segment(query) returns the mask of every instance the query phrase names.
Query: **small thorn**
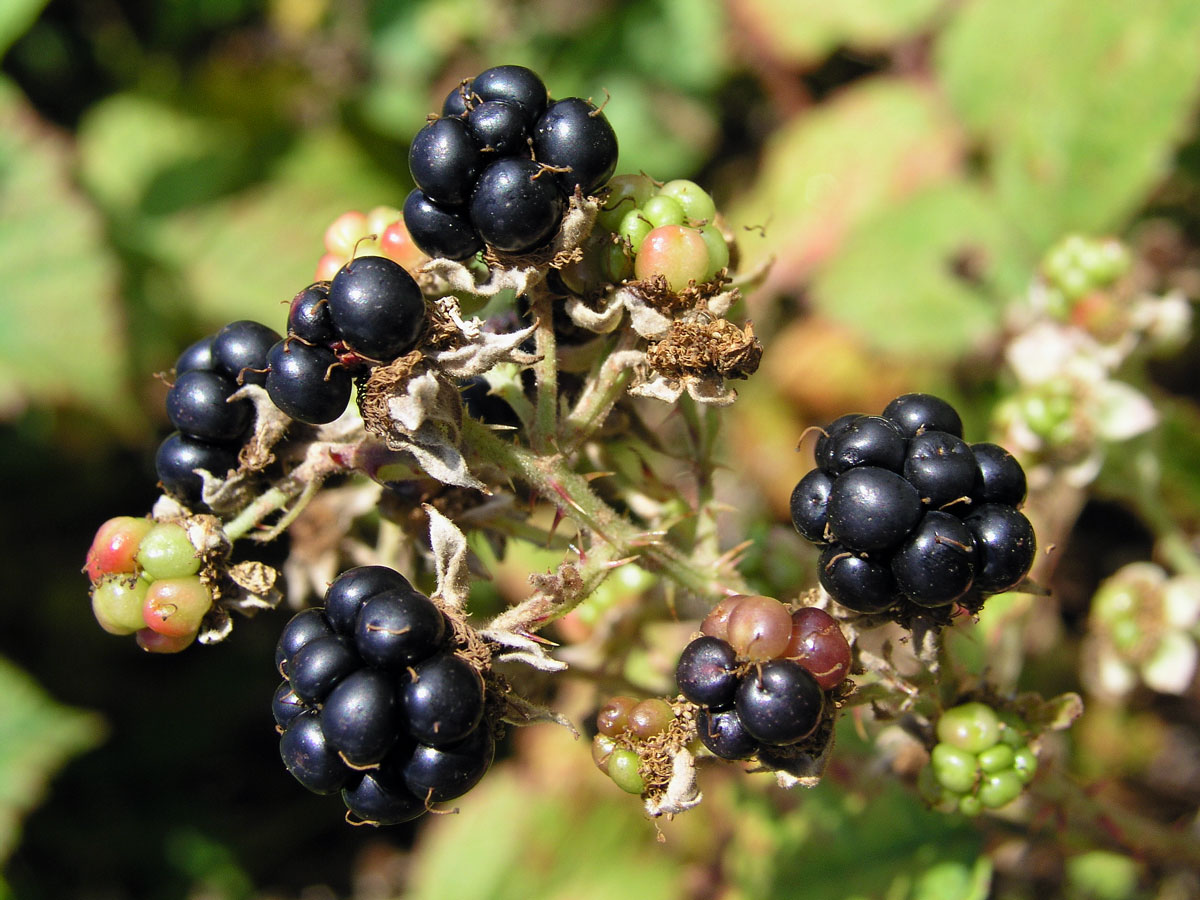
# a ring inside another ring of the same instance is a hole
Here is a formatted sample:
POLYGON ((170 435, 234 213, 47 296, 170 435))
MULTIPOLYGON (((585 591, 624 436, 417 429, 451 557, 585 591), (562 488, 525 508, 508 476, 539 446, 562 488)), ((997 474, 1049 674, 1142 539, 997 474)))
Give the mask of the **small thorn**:
POLYGON ((583 476, 585 480, 589 482, 606 477, 614 476, 616 473, 612 471, 597 471, 595 472, 589 472, 583 476))
POLYGON ((641 557, 634 555, 607 562, 602 565, 602 569, 611 570, 635 562, 641 557))
POLYGON ((561 507, 555 506, 555 516, 552 524, 548 532, 547 539, 547 548, 549 547, 556 533, 559 526, 565 517, 565 512, 561 507))

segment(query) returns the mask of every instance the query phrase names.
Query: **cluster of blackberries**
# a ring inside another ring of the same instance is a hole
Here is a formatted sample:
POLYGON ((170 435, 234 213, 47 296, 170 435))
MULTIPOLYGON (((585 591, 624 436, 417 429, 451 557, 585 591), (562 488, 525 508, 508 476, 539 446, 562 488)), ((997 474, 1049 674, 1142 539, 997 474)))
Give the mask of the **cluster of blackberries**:
POLYGON ((353 389, 352 375, 374 364, 389 362, 415 348, 426 326, 426 305, 419 286, 405 268, 384 256, 361 256, 343 265, 329 282, 317 282, 300 291, 291 301, 287 321, 287 336, 269 349, 265 387, 274 405, 293 418, 314 425, 334 421, 346 408, 353 389))
POLYGON ((324 607, 300 611, 286 626, 276 649, 276 664, 284 678, 273 699, 274 718, 281 732, 280 753, 288 771, 305 787, 321 795, 339 791, 354 820, 383 825, 415 819, 435 803, 459 797, 476 784, 491 765, 495 744, 489 724, 484 720, 485 686, 478 670, 454 650, 452 626, 439 608, 392 568, 369 565, 344 572, 328 587, 324 607))
POLYGON ((893 400, 879 416, 850 414, 826 426, 814 449, 817 467, 801 479, 791 495, 791 518, 798 532, 824 549, 819 562, 819 582, 838 603, 860 613, 878 613, 908 601, 920 608, 946 607, 956 601, 976 610, 986 595, 1012 589, 1022 581, 1032 565, 1036 544, 1032 525, 1018 509, 1026 495, 1026 478, 1018 461, 1002 447, 989 443, 967 444, 962 438, 962 421, 950 403, 928 394, 907 394, 893 400))
POLYGON ((404 219, 414 244, 429 256, 460 260, 474 255, 486 245, 501 253, 518 254, 538 249, 556 235, 569 199, 578 188, 585 195, 594 194, 614 172, 618 153, 616 134, 600 110, 584 98, 549 99, 546 86, 536 72, 517 65, 492 67, 450 91, 440 115, 419 131, 410 146, 409 167, 416 186, 404 203, 404 219))
POLYGON ((260 323, 244 320, 228 324, 218 332, 194 343, 179 356, 174 367, 174 381, 167 394, 165 411, 176 430, 164 440, 157 451, 156 468, 159 480, 165 490, 192 505, 200 504, 203 481, 196 471, 203 468, 219 478, 238 466, 238 452, 253 426, 254 408, 248 400, 228 401, 243 383, 263 385, 267 377, 268 352, 280 337, 275 331, 260 323))
POLYGON ((791 747, 814 735, 826 712, 827 693, 843 682, 851 667, 851 649, 836 621, 820 608, 802 608, 792 611, 773 597, 738 595, 721 601, 701 624, 701 635, 686 646, 677 665, 676 678, 681 694, 700 707, 697 719, 698 738, 714 755, 726 759, 747 759, 756 755, 762 763, 783 769, 791 747))

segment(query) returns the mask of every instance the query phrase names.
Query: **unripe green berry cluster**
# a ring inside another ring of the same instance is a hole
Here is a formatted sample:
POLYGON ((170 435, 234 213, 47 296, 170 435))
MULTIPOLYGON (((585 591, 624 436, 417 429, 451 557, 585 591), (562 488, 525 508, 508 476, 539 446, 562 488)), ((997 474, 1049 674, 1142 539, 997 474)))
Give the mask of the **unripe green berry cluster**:
POLYGON ((93 612, 101 628, 116 635, 135 635, 139 645, 148 652, 165 653, 178 652, 192 643, 198 635, 203 618, 212 607, 212 592, 200 576, 202 560, 183 526, 173 522, 157 522, 144 518, 121 516, 109 520, 100 527, 87 554, 84 570, 90 579, 93 612))
POLYGON ((959 811, 966 815, 977 815, 985 809, 997 809, 1011 803, 1036 774, 1037 756, 1027 739, 1021 724, 1014 719, 1005 720, 986 704, 976 701, 962 704, 944 712, 937 724, 938 743, 931 750, 930 765, 922 772, 920 788, 928 801, 943 811, 959 811))
POLYGON ((1063 238, 1048 251, 1042 262, 1041 271, 1049 287, 1058 291, 1069 301, 1073 301, 1091 292, 1109 287, 1128 271, 1131 261, 1128 249, 1119 241, 1113 238, 1090 238, 1076 233, 1063 238))
POLYGON ((597 218, 596 228, 585 245, 583 259, 561 270, 563 281, 574 293, 585 294, 604 283, 616 283, 632 278, 642 281, 662 277, 671 291, 678 293, 690 285, 710 282, 730 264, 730 247, 715 221, 717 214, 714 199, 695 182, 681 178, 658 185, 644 173, 614 176, 608 183, 609 193, 597 218))

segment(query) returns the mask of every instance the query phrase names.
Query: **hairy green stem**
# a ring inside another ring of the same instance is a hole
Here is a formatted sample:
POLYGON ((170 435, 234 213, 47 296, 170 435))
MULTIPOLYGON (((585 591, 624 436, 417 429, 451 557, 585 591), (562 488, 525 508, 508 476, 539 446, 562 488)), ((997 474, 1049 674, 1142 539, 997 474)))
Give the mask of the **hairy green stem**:
POLYGON ((543 283, 530 292, 530 309, 537 323, 536 334, 536 346, 539 359, 533 368, 536 380, 537 390, 535 416, 530 434, 532 446, 542 452, 549 452, 557 433, 558 417, 558 364, 551 298, 543 283))
POLYGON ((736 573, 719 573, 714 566, 706 570, 684 555, 661 534, 646 533, 618 514, 592 491, 586 479, 571 469, 562 455, 543 456, 498 438, 478 422, 468 421, 464 423, 465 444, 484 461, 526 482, 546 501, 567 509, 578 524, 612 545, 612 558, 639 557, 647 567, 655 570, 685 589, 699 596, 714 597, 745 589, 736 573))
POLYGON ((1061 818, 1056 824, 1088 828, 1103 837, 1116 842, 1139 855, 1149 856, 1159 861, 1185 865, 1200 871, 1200 843, 1189 829, 1168 826, 1126 808, 1097 789, 1089 789, 1077 783, 1071 775, 1061 770, 1053 770, 1038 777, 1030 788, 1032 794, 1060 812, 1061 818))
POLYGON ((580 447, 604 421, 623 394, 632 374, 632 369, 621 363, 623 352, 634 348, 639 339, 633 329, 625 329, 609 351, 597 361, 582 393, 575 405, 563 423, 559 443, 562 452, 569 455, 580 447))
POLYGON ((232 542, 245 536, 271 514, 283 508, 302 493, 303 485, 287 481, 287 489, 277 485, 258 497, 222 526, 227 538, 232 542))

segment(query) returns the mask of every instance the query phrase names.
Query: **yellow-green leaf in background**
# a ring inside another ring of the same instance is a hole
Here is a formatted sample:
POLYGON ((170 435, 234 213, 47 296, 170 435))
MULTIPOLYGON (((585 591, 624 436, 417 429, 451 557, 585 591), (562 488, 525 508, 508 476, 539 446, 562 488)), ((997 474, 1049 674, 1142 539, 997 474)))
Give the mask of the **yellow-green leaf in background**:
POLYGON ((105 245, 102 222, 72 184, 70 148, 61 135, 42 122, 11 82, 0 80, 0 269, 5 275, 0 310, 5 326, 0 331, 0 419, 10 418, 30 404, 74 405, 105 416, 117 424, 130 415, 131 402, 123 387, 124 336, 118 307, 115 264, 105 245))
POLYGON ((776 261, 768 278, 770 288, 791 288, 805 281, 817 266, 836 253, 858 222, 932 183, 946 180, 956 174, 961 153, 961 133, 933 91, 914 82, 891 78, 867 79, 834 99, 782 126, 768 143, 761 169, 752 191, 728 213, 745 257, 752 265, 773 256, 776 261))
POLYGON ((0 5, 0 59, 11 46, 31 25, 46 4, 47 0, 5 0, 0 5))
POLYGON ((197 307, 191 312, 216 326, 238 319, 255 319, 281 331, 286 317, 286 301, 311 281, 317 262, 324 251, 322 240, 326 228, 341 212, 384 204, 400 207, 408 190, 406 157, 399 153, 390 179, 346 134, 331 129, 308 132, 274 165, 266 180, 209 203, 189 208, 165 219, 155 232, 155 255, 178 271, 197 307))
POLYGON ((681 896, 679 881, 683 874, 679 861, 656 844, 654 824, 645 818, 639 798, 623 793, 592 766, 588 746, 555 726, 541 725, 537 729, 556 729, 561 733, 539 736, 538 749, 555 754, 535 776, 521 773, 515 764, 497 764, 476 788, 456 802, 462 814, 433 817, 423 828, 405 897, 409 900, 439 900, 451 895, 457 900, 611 900, 615 898, 662 900, 681 896), (548 770, 565 779, 557 785, 544 784, 548 770))
POLYGON ((949 360, 990 336, 999 322, 1000 301, 1019 288, 1023 272, 1007 225, 980 191, 963 182, 932 187, 903 202, 892 205, 854 231, 842 251, 818 274, 812 286, 812 299, 822 312, 861 333, 871 345, 897 353, 949 360))
POLYGON ((1182 138, 1200 92, 1200 4, 1192 0, 1118 0, 1099 4, 1082 0, 1048 0, 1015 4, 1002 0, 977 0, 962 5, 937 43, 936 66, 951 101, 970 128, 984 141, 989 173, 995 185, 996 202, 1029 239, 1034 257, 1062 234, 1071 231, 1101 233, 1120 227, 1169 168, 1175 143, 1182 138))
POLYGON ((939 0, 843 0, 834 4, 817 0, 732 0, 731 5, 741 24, 775 56, 799 65, 812 65, 842 46, 862 51, 880 51, 911 36, 928 25, 931 18, 943 5, 939 0))
POLYGON ((68 759, 97 745, 104 736, 104 723, 98 716, 62 706, 49 697, 31 677, 0 657, 0 694, 5 700, 0 706, 0 862, 7 859, 19 839, 21 822, 25 815, 35 808, 53 775, 68 759))

